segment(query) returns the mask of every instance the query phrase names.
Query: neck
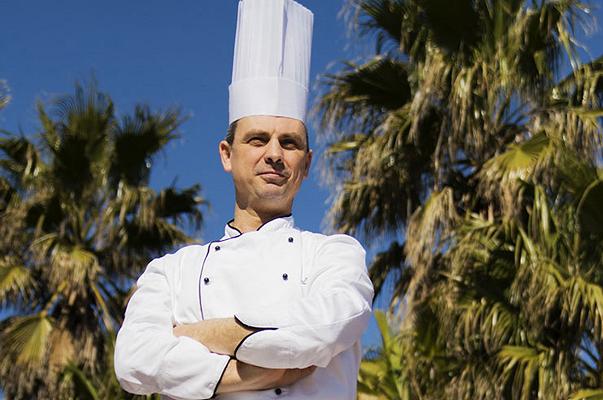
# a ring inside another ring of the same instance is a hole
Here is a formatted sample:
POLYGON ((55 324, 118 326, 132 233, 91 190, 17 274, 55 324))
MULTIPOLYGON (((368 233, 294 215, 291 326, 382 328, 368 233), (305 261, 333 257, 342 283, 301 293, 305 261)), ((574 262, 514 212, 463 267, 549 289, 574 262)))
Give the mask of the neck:
POLYGON ((234 213, 234 219, 232 223, 233 226, 242 233, 256 230, 264 224, 276 218, 291 214, 291 210, 280 211, 276 212, 272 211, 266 211, 264 212, 256 210, 242 208, 236 203, 234 213))

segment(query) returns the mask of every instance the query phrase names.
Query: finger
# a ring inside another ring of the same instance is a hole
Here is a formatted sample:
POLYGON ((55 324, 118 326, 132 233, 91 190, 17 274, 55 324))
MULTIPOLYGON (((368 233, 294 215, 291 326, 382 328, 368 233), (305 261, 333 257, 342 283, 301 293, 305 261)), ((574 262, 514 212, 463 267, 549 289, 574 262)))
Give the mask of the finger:
POLYGON ((279 386, 284 386, 292 384, 304 378, 309 375, 316 370, 317 366, 309 366, 311 367, 301 368, 287 369, 282 371, 284 372, 282 376, 278 381, 279 386))
POLYGON ((301 371, 302 376, 304 377, 309 375, 313 373, 316 368, 316 366, 312 366, 305 368, 302 370, 301 371))

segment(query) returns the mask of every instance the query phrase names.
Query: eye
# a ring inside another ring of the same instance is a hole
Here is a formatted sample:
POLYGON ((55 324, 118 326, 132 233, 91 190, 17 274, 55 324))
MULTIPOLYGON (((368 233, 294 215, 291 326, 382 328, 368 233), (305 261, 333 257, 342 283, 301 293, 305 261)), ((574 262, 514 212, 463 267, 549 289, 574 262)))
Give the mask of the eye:
POLYGON ((300 147, 300 143, 294 139, 285 139, 281 141, 281 146, 286 149, 296 149, 300 147))
POLYGON ((248 143, 254 146, 261 146, 265 144, 266 142, 267 141, 263 138, 258 136, 254 137, 253 137, 248 140, 248 143))

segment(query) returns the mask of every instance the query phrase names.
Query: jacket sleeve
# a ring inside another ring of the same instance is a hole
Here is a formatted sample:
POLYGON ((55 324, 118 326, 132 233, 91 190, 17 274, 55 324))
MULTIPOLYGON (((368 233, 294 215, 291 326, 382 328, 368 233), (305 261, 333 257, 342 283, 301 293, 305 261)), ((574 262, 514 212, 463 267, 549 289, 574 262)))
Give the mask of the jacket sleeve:
POLYGON ((235 351, 235 357, 243 362, 267 368, 303 368, 313 365, 325 368, 333 357, 354 345, 360 338, 370 319, 373 294, 373 287, 366 270, 364 249, 356 240, 346 235, 334 235, 326 238, 315 251, 312 270, 306 283, 309 287, 308 295, 287 303, 272 304, 259 310, 255 307, 242 310, 234 315, 240 322, 248 326, 263 329, 246 337, 235 351))
POLYGON ((164 268, 172 255, 151 261, 137 282, 138 287, 127 306, 124 322, 117 336, 114 358, 115 373, 121 385, 126 391, 136 394, 144 394, 159 393, 175 399, 207 399, 213 397, 230 357, 213 353, 200 343, 188 337, 175 337, 172 332, 173 327, 172 316, 172 296, 164 268))

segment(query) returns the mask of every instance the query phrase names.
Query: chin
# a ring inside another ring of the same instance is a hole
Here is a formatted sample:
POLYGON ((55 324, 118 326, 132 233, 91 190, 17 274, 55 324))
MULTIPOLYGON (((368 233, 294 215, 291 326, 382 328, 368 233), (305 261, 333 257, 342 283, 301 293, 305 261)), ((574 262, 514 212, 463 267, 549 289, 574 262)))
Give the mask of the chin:
POLYGON ((265 201, 274 202, 280 203, 278 202, 287 202, 288 198, 282 191, 264 191, 261 194, 260 192, 258 196, 261 200, 265 201))
POLYGON ((258 193, 257 192, 257 197, 263 205, 267 206, 270 208, 285 208, 289 204, 291 200, 289 196, 282 190, 274 189, 276 190, 264 190, 258 193))

